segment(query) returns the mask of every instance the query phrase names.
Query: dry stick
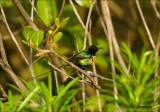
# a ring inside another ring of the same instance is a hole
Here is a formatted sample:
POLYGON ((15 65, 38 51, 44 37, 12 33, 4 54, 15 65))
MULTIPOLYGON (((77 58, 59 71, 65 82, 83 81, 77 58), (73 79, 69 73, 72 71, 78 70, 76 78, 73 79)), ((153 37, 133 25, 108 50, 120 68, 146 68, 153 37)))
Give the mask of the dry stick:
MULTIPOLYGON (((44 21, 42 19, 34 5, 31 1, 32 0, 28 0, 30 3, 32 7, 33 10, 34 8, 34 10, 43 24, 45 27, 46 28, 49 26, 47 25, 46 25, 44 21)), ((32 21, 33 21, 33 20, 32 19, 32 21)))
POLYGON ((117 56, 119 62, 122 66, 123 71, 124 71, 127 76, 129 75, 128 72, 127 68, 121 55, 119 49, 118 43, 116 39, 115 33, 114 32, 114 28, 113 27, 111 18, 109 9, 108 4, 108 2, 104 0, 101 1, 101 2, 103 17, 104 15, 104 20, 107 26, 108 32, 108 37, 113 39, 112 40, 112 41, 114 45, 114 49, 117 56))
POLYGON ((0 91, 2 92, 2 96, 8 99, 8 96, 3 88, 1 84, 0 85, 0 91))
POLYGON ((57 94, 59 94, 59 87, 58 82, 57 73, 58 72, 54 71, 55 81, 56 82, 57 94))
POLYGON ((18 9, 20 13, 21 13, 23 17, 30 26, 31 26, 36 30, 38 30, 37 26, 36 26, 32 20, 30 18, 24 9, 19 1, 20 0, 12 0, 12 1, 18 9))
POLYGON ((83 28, 84 30, 85 28, 85 26, 83 22, 76 9, 72 1, 73 0, 69 0, 69 1, 72 6, 74 12, 80 23, 83 28))
POLYGON ((25 87, 22 82, 18 79, 16 75, 13 71, 8 62, 5 51, 3 44, 2 37, 1 36, 1 32, 0 34, 0 51, 2 59, 0 57, 0 64, 3 69, 8 73, 14 83, 20 88, 25 91, 27 91, 25 87))
POLYGON ((152 37, 149 29, 146 22, 144 17, 139 3, 138 0, 136 0, 136 4, 141 17, 146 30, 151 44, 153 48, 154 49, 155 49, 155 45, 152 37))
POLYGON ((83 81, 84 82, 89 85, 92 86, 91 84, 86 81, 84 77, 81 76, 77 70, 76 71, 76 72, 78 75, 83 81))
MULTIPOLYGON (((57 71, 65 74, 65 73, 58 68, 54 65, 49 62, 48 60, 44 59, 47 63, 49 65, 52 67, 53 67, 53 69, 57 71)), ((78 81, 82 83, 83 82, 84 82, 89 85, 92 85, 87 82, 82 80, 83 81, 79 80, 78 81)), ((75 78, 69 75, 68 76, 69 78, 74 79, 75 79, 75 78)))
MULTIPOLYGON (((160 44, 160 29, 159 31, 159 35, 158 40, 155 51, 155 62, 157 62, 159 54, 160 44)), ((157 99, 157 97, 160 93, 160 89, 159 92, 157 92, 159 88, 157 87, 159 86, 155 87, 154 92, 155 90, 154 95, 154 101, 158 100, 157 99)), ((157 79, 158 75, 158 66, 155 70, 154 78, 157 79)))
MULTIPOLYGON (((84 46, 83 44, 83 50, 87 49, 86 48, 87 38, 88 31, 89 21, 91 17, 91 13, 93 8, 93 6, 95 3, 94 1, 93 4, 90 0, 90 6, 88 14, 87 21, 85 26, 85 30, 84 43, 83 42, 84 46)), ((83 100, 83 112, 85 112, 85 99, 84 101, 85 98, 85 92, 84 87, 85 89, 85 85, 86 84, 82 83, 83 93, 82 91, 82 95, 84 102, 83 100)), ((84 77, 84 75, 82 74, 83 79, 84 77)))
POLYGON ((4 64, 5 62, 8 67, 9 65, 8 61, 6 55, 6 54, 3 43, 1 33, 0 34, 0 51, 2 59, 4 62, 4 64))
POLYGON ((157 8, 156 5, 156 0, 151 0, 151 3, 155 12, 156 16, 160 19, 160 13, 157 8))
MULTIPOLYGON (((33 69, 33 68, 32 64, 33 66, 32 62, 33 54, 33 50, 34 49, 30 48, 30 59, 29 68, 31 72, 32 77, 34 82, 37 83, 37 81, 36 81, 33 69)), ((32 5, 33 5, 31 9, 31 19, 33 22, 33 17, 34 11, 33 10, 34 4, 34 0, 32 0, 32 5)))
MULTIPOLYGON (((89 32, 87 33, 89 33, 88 37, 89 43, 89 45, 92 45, 91 32, 91 30, 92 22, 90 18, 89 28, 89 32)), ((96 89, 96 93, 98 98, 98 101, 99 111, 102 112, 102 107, 100 99, 100 95, 99 90, 96 89)), ((93 73, 96 74, 97 74, 96 71, 96 67, 94 62, 92 66, 93 68, 93 73)), ((94 77, 94 79, 97 85, 98 85, 98 81, 97 77, 94 77)))
POLYGON ((29 64, 29 63, 25 56, 24 55, 19 45, 18 44, 18 43, 15 38, 13 34, 12 33, 7 21, 2 7, 0 3, 1 12, 3 17, 8 30, 10 34, 12 39, 16 45, 20 53, 28 66, 29 64))
POLYGON ((7 63, 6 65, 0 57, 0 65, 9 75, 14 83, 22 90, 26 92, 28 92, 26 89, 26 88, 23 84, 17 77, 16 75, 10 67, 11 66, 7 66, 7 63))
MULTIPOLYGON (((111 21, 109 10, 108 5, 106 2, 105 4, 103 3, 107 1, 101 1, 102 10, 104 17, 108 30, 108 34, 107 31, 102 19, 101 20, 102 26, 106 35, 108 38, 107 37, 109 44, 110 56, 112 60, 111 65, 112 72, 115 73, 116 72, 115 67, 113 61, 114 61, 114 57, 112 43, 113 40, 112 39, 114 35, 113 27, 111 21), (110 30, 110 26, 111 26, 112 30, 110 30), (108 16, 110 17, 105 17, 108 16), (108 19, 108 22, 107 21, 108 19), (108 26, 107 24, 108 23, 108 26), (109 24, 110 22, 110 25, 109 24)), ((114 95, 115 99, 118 99, 118 95, 117 97, 118 93, 118 90, 115 82, 113 82, 114 95)), ((101 15, 98 7, 98 3, 96 6, 97 7, 97 11, 101 19, 101 15)), ((116 106, 118 107, 117 103, 116 106)), ((114 81, 114 78, 113 79, 114 81)))
MULTIPOLYGON (((81 84, 82 88, 82 92, 83 104, 83 111, 85 111, 85 86, 84 82, 82 83, 81 84)), ((82 77, 76 69, 76 73, 78 74, 81 79, 85 81, 84 75, 82 73, 82 77)), ((75 37, 75 41, 78 54, 79 52, 79 50, 76 36, 73 37, 75 37)))
MULTIPOLYGON (((87 41, 88 27, 89 26, 89 21, 91 17, 91 12, 92 12, 93 6, 95 4, 95 2, 90 3, 89 13, 88 13, 87 21, 85 27, 84 45, 83 45, 83 50, 85 50, 86 49, 86 41, 87 41)), ((91 1, 90 1, 91 2, 91 1)))

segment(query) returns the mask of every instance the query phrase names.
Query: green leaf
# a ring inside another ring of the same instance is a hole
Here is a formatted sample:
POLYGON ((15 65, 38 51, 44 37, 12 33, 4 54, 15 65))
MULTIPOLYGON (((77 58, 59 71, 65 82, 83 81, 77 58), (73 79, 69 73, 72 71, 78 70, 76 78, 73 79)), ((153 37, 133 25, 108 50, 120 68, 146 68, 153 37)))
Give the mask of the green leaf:
POLYGON ((34 32, 34 30, 32 26, 28 26, 24 28, 23 31, 23 35, 24 37, 27 41, 27 43, 33 34, 34 32))
POLYGON ((55 36, 54 34, 53 40, 53 44, 51 45, 53 45, 61 39, 63 34, 62 32, 58 32, 55 36))
POLYGON ((61 21, 61 26, 60 27, 62 28, 68 23, 69 17, 66 18, 61 21))
POLYGON ((34 32, 31 38, 32 43, 37 47, 40 45, 43 40, 44 36, 44 32, 41 30, 37 31, 34 31, 34 32))
POLYGON ((13 96, 11 91, 9 89, 8 93, 9 105, 10 110, 14 109, 13 108, 13 96))
MULTIPOLYGON (((78 5, 83 6, 89 8, 90 7, 90 0, 75 0, 75 1, 78 5)), ((92 3, 94 1, 92 0, 91 0, 92 3)))
POLYGON ((41 87, 36 87, 26 98, 19 107, 18 110, 19 111, 26 106, 26 105, 30 100, 37 92, 40 88, 41 87))
POLYGON ((56 16, 57 16, 57 6, 55 0, 38 0, 37 3, 37 10, 42 18, 46 24, 51 24, 56 16))
POLYGON ((57 18, 55 18, 55 24, 58 28, 59 24, 59 19, 57 18))
POLYGON ((12 7, 13 5, 12 1, 10 0, 1 0, 1 3, 3 7, 8 8, 12 7))

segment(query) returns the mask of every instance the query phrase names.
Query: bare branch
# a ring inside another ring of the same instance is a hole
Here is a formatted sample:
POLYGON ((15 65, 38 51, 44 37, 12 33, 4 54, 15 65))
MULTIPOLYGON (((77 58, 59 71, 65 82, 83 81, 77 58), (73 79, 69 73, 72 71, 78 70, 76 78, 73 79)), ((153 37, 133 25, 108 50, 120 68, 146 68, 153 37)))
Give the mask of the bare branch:
POLYGON ((0 57, 0 65, 9 75, 14 83, 22 90, 26 92, 27 92, 26 88, 23 84, 17 77, 16 75, 10 67, 11 66, 8 66, 4 63, 2 59, 0 57))
POLYGON ((141 17, 146 30, 151 44, 153 48, 154 49, 155 49, 155 45, 152 37, 149 29, 146 22, 141 9, 140 5, 138 0, 136 0, 136 4, 141 17))
POLYGON ((85 32, 84 41, 83 50, 87 49, 86 48, 86 44, 88 31, 89 21, 91 17, 91 13, 94 5, 95 3, 95 1, 93 2, 90 1, 90 6, 88 15, 87 20, 85 27, 85 32))
MULTIPOLYGON (((112 47, 111 48, 112 44, 111 43, 115 44, 114 45, 114 49, 117 56, 119 62, 122 66, 123 71, 127 74, 125 75, 129 75, 127 69, 127 68, 121 55, 119 51, 119 47, 115 36, 114 29, 113 27, 111 18, 109 9, 108 4, 108 2, 104 0, 101 1, 101 6, 103 7, 101 7, 104 18, 104 20, 108 30, 108 35, 110 47, 108 48, 110 48, 110 52, 114 51, 111 49, 112 47), (111 41, 113 42, 110 42, 111 41)), ((113 55, 111 52, 110 56, 112 54, 113 55)), ((112 57, 114 60, 113 56, 112 57)))
POLYGON ((156 5, 156 0, 151 0, 151 3, 155 12, 156 16, 160 19, 160 13, 157 8, 156 5))
POLYGON ((4 90, 1 84, 0 85, 0 91, 2 92, 2 96, 6 98, 8 98, 8 96, 4 90))
POLYGON ((0 7, 1 9, 2 15, 6 24, 8 30, 10 34, 12 39, 16 45, 20 53, 28 66, 29 64, 29 63, 25 56, 24 55, 24 54, 21 49, 19 45, 18 44, 18 43, 15 38, 14 35, 13 35, 11 30, 6 19, 3 9, 0 3, 0 7))
MULTIPOLYGON (((89 30, 88 35, 89 45, 93 45, 92 44, 91 32, 92 22, 90 18, 89 26, 89 30)), ((102 112, 102 107, 100 99, 100 95, 99 90, 96 90, 97 98, 98 96, 98 101, 99 111, 102 112)), ((96 67, 94 62, 92 66, 93 68, 93 73, 96 74, 96 67)), ((94 77, 94 79, 97 85, 98 85, 98 81, 97 77, 94 77)))
POLYGON ((59 87, 58 82, 57 73, 58 72, 54 71, 55 81, 56 82, 57 94, 59 94, 59 87))
POLYGON ((85 26, 83 22, 76 9, 72 1, 73 0, 69 0, 69 1, 72 6, 74 12, 78 19, 80 23, 83 28, 84 30, 85 28, 85 26))
MULTIPOLYGON (((45 27, 46 28, 49 26, 47 25, 46 25, 44 21, 42 19, 34 5, 31 1, 32 0, 28 0, 30 3, 32 7, 38 16, 41 21, 45 27)), ((33 21, 33 20, 32 19, 32 21, 33 21)))
POLYGON ((30 18, 27 13, 24 9, 19 1, 20 0, 12 0, 15 5, 21 14, 28 24, 34 28, 36 30, 38 30, 37 26, 36 26, 32 20, 30 18))

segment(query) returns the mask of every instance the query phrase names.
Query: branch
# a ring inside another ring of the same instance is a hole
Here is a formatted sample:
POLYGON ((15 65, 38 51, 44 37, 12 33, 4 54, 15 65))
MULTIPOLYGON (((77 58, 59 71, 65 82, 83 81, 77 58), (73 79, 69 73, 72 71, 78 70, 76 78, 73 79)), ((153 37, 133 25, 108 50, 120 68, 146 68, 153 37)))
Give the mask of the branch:
POLYGON ((12 1, 19 11, 28 24, 34 28, 36 30, 38 30, 37 26, 36 26, 32 20, 30 18, 27 13, 24 9, 19 1, 20 0, 12 0, 12 1))
POLYGON ((139 3, 138 0, 136 0, 136 4, 139 12, 142 19, 142 21, 144 25, 146 30, 151 44, 153 48, 154 49, 155 49, 155 45, 152 37, 149 29, 146 22, 144 17, 139 3))
POLYGON ((6 65, 0 57, 0 66, 7 72, 14 83, 22 90, 26 92, 28 92, 26 88, 23 84, 17 77, 15 73, 13 71, 11 67, 6 65))
MULTIPOLYGON (((89 45, 93 45, 92 44, 91 32, 92 22, 90 18, 89 26, 89 30, 88 35, 89 45)), ((99 111, 102 112, 102 107, 100 99, 100 94, 99 90, 96 90, 96 92, 98 100, 99 111)), ((96 70, 95 61, 92 66, 93 70, 93 73, 96 74, 96 70)), ((98 85, 98 81, 97 77, 94 77, 94 79, 97 85, 98 85)))
POLYGON ((151 0, 151 3, 155 12, 155 13, 158 18, 159 20, 160 18, 160 13, 157 8, 156 5, 156 0, 151 0))
MULTIPOLYGON (((46 25, 44 21, 42 19, 34 5, 32 4, 31 0, 28 0, 36 13, 41 21, 45 27, 46 28, 49 26, 47 25, 46 25)), ((33 21, 33 20, 32 19, 32 21, 33 21)))
POLYGON ((18 44, 18 43, 15 38, 9 26, 7 21, 2 7, 0 3, 0 6, 2 14, 3 17, 7 28, 10 34, 12 39, 16 45, 20 53, 28 66, 29 64, 29 63, 25 56, 24 55, 24 54, 21 49, 19 45, 18 44))
MULTIPOLYGON (((108 30, 108 36, 110 44, 110 48, 109 46, 110 50, 110 52, 114 50, 111 50, 112 43, 114 44, 114 49, 117 56, 119 62, 122 66, 122 68, 126 75, 129 75, 127 69, 127 68, 121 55, 119 51, 119 48, 116 38, 114 31, 114 28, 113 27, 111 18, 109 9, 107 1, 103 0, 101 2, 101 6, 103 7, 101 7, 104 18, 104 20, 108 30), (110 42, 111 40, 112 42, 110 42)), ((113 59, 113 56, 112 57, 113 59)))
POLYGON ((85 27, 85 32, 84 41, 83 50, 87 49, 86 48, 86 44, 88 31, 89 22, 91 15, 91 11, 92 13, 93 5, 95 4, 95 0, 94 2, 89 1, 91 2, 90 5, 89 11, 86 24, 85 27))
POLYGON ((84 30, 85 28, 85 26, 83 22, 76 9, 72 1, 73 0, 69 0, 69 1, 72 6, 74 12, 80 23, 83 28, 84 30))
POLYGON ((8 96, 4 90, 1 84, 0 85, 0 91, 2 92, 2 96, 6 98, 8 98, 8 96))
MULTIPOLYGON (((36 27, 34 23, 33 23, 24 9, 21 5, 19 1, 17 0, 12 0, 15 5, 23 17, 27 22, 28 24, 32 26, 35 30, 38 30, 37 25, 36 27)), ((49 55, 53 63, 57 66, 61 66, 61 65, 57 57, 53 54, 49 53, 49 55)), ((67 75, 65 75, 61 73, 60 74, 62 81, 63 83, 64 81, 65 79, 66 81, 67 75)), ((47 50, 53 49, 51 48, 53 47, 49 45, 49 42, 47 42, 46 45, 44 45, 47 50)), ((64 72, 65 72, 63 68, 60 69, 64 72)))

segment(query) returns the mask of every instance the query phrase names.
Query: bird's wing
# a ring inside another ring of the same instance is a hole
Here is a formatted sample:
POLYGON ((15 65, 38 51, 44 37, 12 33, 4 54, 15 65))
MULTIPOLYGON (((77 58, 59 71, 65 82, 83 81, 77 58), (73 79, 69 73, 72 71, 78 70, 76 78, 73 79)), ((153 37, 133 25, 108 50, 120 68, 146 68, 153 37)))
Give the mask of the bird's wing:
POLYGON ((73 55, 68 61, 72 62, 80 60, 89 58, 89 57, 81 55, 82 54, 75 54, 77 55, 73 55))

